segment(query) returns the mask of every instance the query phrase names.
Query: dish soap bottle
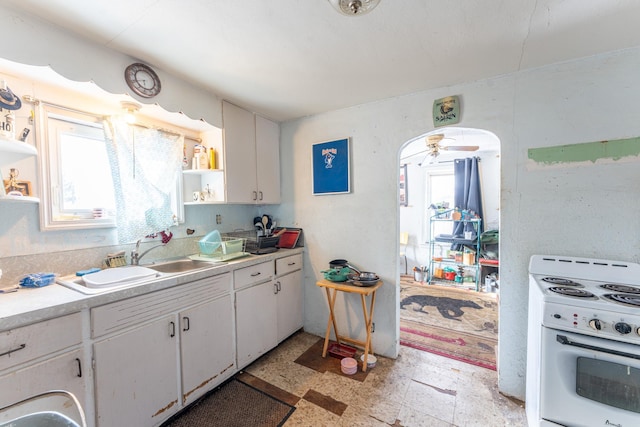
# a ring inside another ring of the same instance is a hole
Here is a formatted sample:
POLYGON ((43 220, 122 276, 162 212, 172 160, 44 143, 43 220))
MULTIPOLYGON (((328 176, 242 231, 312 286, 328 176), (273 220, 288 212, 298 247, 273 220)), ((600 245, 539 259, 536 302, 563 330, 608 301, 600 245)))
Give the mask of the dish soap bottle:
POLYGON ((207 150, 209 150, 209 169, 216 169, 216 153, 214 148, 211 147, 207 150))

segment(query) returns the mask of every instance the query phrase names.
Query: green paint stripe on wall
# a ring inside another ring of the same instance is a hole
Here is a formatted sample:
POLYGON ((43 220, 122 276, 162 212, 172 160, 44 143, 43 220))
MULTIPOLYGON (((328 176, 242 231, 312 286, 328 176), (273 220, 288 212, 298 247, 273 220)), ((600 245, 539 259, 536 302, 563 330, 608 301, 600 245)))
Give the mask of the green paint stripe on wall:
POLYGON ((536 162, 545 164, 562 163, 583 162, 588 161, 595 162, 599 159, 609 159, 618 160, 623 157, 632 156, 640 156, 640 137, 627 139, 610 141, 603 141, 564 145, 551 147, 533 148, 528 150, 528 158, 536 162))

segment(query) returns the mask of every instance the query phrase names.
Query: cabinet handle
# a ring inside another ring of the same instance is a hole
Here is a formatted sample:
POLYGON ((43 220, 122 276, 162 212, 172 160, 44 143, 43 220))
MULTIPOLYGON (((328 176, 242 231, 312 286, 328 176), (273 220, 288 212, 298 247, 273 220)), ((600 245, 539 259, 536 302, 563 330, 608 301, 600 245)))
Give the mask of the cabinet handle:
POLYGON ((10 355, 11 353, 24 349, 26 346, 26 344, 22 344, 17 348, 11 349, 5 352, 0 354, 0 356, 10 355))
POLYGON ((288 266, 293 266, 297 264, 294 262, 290 262, 292 263, 288 263, 288 266))
POLYGON ((169 324, 170 328, 170 337, 175 337, 175 324, 172 320, 169 324))
POLYGON ((274 284, 274 294, 277 294, 278 292, 278 286, 277 282, 275 283, 274 284))
POLYGON ((263 192, 261 191, 257 192, 259 193, 259 200, 263 200, 263 192))
POLYGON ((260 272, 255 272, 257 273, 253 273, 252 272, 251 277, 256 277, 260 275, 262 273, 260 272))
POLYGON ((253 200, 256 201, 257 199, 257 191, 255 191, 251 192, 253 193, 253 200))
POLYGON ((78 372, 77 377, 82 377, 82 371, 81 360, 78 358, 75 359, 75 360, 77 363, 78 368, 78 372))
POLYGON ((183 316, 183 321, 185 324, 184 329, 183 327, 182 331, 188 331, 190 328, 190 322, 189 318, 185 316, 184 318, 183 316))
POLYGON ((277 283, 278 288, 278 292, 282 291, 281 290, 281 283, 279 280, 277 283))

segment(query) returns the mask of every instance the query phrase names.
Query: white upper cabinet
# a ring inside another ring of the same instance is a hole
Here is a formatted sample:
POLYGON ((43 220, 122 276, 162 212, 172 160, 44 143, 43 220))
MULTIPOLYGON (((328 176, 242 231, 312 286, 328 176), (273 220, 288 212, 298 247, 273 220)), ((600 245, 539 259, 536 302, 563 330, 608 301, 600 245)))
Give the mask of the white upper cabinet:
POLYGON ((256 171, 257 195, 257 203, 270 204, 277 204, 281 202, 280 187, 280 153, 279 149, 280 129, 279 124, 271 121, 260 116, 255 115, 256 141, 257 165, 256 171))
POLYGON ((227 102, 223 102, 223 120, 226 197, 226 203, 275 204, 280 203, 279 124, 261 117, 227 102))

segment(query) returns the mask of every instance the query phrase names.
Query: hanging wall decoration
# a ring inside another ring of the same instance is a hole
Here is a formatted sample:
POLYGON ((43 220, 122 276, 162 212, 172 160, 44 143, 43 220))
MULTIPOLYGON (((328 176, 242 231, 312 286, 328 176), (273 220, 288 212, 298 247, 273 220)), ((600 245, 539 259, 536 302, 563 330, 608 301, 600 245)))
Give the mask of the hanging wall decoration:
POLYGON ((320 195, 346 193, 350 192, 350 171, 349 138, 343 138, 338 140, 314 144, 312 147, 312 163, 313 175, 312 183, 314 195, 320 195))
POLYGON ((433 104, 433 119, 434 127, 446 126, 459 123, 460 119, 460 104, 458 96, 450 96, 435 100, 433 104))
POLYGON ((400 167, 399 188, 399 200, 400 206, 408 206, 408 200, 407 177, 407 164, 405 164, 400 167))

